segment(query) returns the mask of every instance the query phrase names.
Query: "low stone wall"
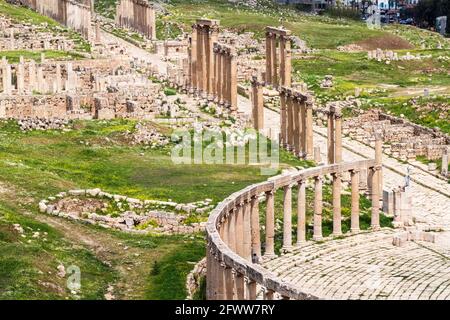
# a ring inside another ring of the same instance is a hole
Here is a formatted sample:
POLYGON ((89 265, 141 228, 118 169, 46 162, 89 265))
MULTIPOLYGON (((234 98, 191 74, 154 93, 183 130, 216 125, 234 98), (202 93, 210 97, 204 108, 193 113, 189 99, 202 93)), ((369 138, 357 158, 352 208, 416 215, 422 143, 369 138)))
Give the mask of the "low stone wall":
POLYGON ((39 208, 40 212, 71 219, 98 225, 107 228, 111 228, 129 232, 145 234, 151 232, 163 234, 189 234, 204 231, 206 222, 198 222, 187 224, 184 223, 189 214, 209 212, 212 208, 210 199, 193 203, 185 204, 153 200, 141 200, 120 195, 107 193, 97 189, 87 189, 85 190, 71 190, 67 192, 62 192, 39 202, 39 208))
POLYGON ((367 144, 372 144, 373 140, 374 132, 380 133, 384 143, 383 149, 385 153, 401 160, 415 160, 417 156, 424 156, 429 160, 436 160, 441 158, 444 151, 450 143, 450 137, 441 132, 412 123, 402 118, 389 115, 383 113, 378 110, 370 110, 357 117, 344 120, 343 133, 348 135, 352 138, 367 144))

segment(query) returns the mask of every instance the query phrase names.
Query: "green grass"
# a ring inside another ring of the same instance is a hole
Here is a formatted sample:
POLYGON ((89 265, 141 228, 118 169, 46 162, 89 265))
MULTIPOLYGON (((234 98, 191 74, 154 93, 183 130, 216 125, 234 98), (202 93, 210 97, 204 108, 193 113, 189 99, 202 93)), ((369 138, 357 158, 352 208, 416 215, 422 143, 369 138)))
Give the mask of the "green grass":
MULTIPOLYGON (((134 263, 127 257, 116 257, 112 266, 107 266, 89 250, 66 234, 38 221, 41 215, 37 211, 37 203, 42 199, 68 189, 99 187, 106 191, 144 199, 171 200, 184 203, 212 198, 215 204, 234 192, 254 183, 265 180, 268 176, 261 176, 258 166, 234 165, 173 165, 167 148, 151 150, 126 145, 122 142, 121 133, 134 128, 134 121, 117 120, 109 122, 99 121, 79 121, 74 124, 78 129, 68 132, 54 131, 22 133, 13 121, 0 121, 0 187, 5 186, 10 190, 5 193, 0 192, 0 241, 6 245, 0 245, 0 270, 5 270, 0 285, 0 299, 57 299, 74 298, 66 288, 64 280, 54 276, 59 263, 78 265, 82 270, 82 299, 102 299, 109 283, 124 280, 115 267, 134 263), (24 242, 31 237, 32 231, 26 231, 27 238, 23 241, 12 229, 12 223, 19 223, 25 227, 35 224, 33 231, 39 230, 49 232, 48 241, 32 240, 31 244, 24 242), (54 284, 51 290, 42 285, 42 281, 54 284), (19 257, 13 254, 19 252, 19 257)), ((196 262, 204 256, 204 236, 154 236, 133 235, 75 223, 71 223, 70 230, 103 240, 107 245, 121 243, 141 253, 143 262, 133 267, 139 269, 126 280, 132 291, 120 290, 115 294, 118 298, 183 299, 186 294, 184 286, 186 276, 196 262), (158 261, 160 272, 152 275, 151 271, 154 261, 158 261)), ((280 161, 294 165, 308 165, 283 151, 280 161)))
POLYGON ((62 51, 50 50, 39 51, 21 50, 14 50, 12 51, 1 51, 0 54, 1 57, 6 57, 9 63, 18 63, 21 56, 26 60, 34 60, 40 63, 41 57, 41 53, 44 53, 46 59, 63 60, 71 60, 84 59, 80 54, 62 51))
POLYGON ((37 222, 32 218, 17 214, 17 208, 11 207, 0 200, 0 300, 7 299, 58 299, 73 298, 66 286, 66 280, 56 275, 58 265, 63 264, 66 268, 72 265, 78 266, 81 270, 81 290, 78 296, 83 299, 102 299, 108 282, 112 281, 116 276, 115 272, 97 259, 91 252, 80 246, 76 247, 62 236, 60 232, 45 224, 37 222), (12 224, 20 224, 24 230, 25 238, 21 237, 18 233, 12 230, 12 224), (40 237, 33 238, 34 232, 40 232, 40 237))

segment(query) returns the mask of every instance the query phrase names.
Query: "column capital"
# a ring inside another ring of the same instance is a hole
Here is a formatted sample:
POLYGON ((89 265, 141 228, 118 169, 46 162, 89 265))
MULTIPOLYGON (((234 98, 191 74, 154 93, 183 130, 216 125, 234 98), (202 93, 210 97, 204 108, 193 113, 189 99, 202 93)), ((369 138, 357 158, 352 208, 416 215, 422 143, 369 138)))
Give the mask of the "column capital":
POLYGON ((358 174, 362 171, 361 170, 360 168, 353 168, 355 169, 351 169, 349 170, 351 174, 358 174))
POLYGON ((275 189, 272 189, 264 192, 266 193, 264 194, 269 195, 274 195, 275 191, 275 189))
POLYGON ((335 178, 340 178, 344 175, 343 174, 342 172, 334 172, 330 174, 335 178))
POLYGON ((375 172, 381 170, 382 169, 382 165, 376 165, 372 167, 371 166, 371 170, 375 172))
POLYGON ((323 177, 319 175, 317 176, 315 176, 313 177, 315 181, 321 182, 323 179, 323 177))

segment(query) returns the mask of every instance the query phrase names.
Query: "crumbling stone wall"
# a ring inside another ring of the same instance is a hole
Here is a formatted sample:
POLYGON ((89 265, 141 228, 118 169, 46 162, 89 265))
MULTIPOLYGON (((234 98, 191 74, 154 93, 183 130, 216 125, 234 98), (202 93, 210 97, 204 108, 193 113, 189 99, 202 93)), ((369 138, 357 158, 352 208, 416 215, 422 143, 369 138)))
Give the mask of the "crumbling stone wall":
POLYGON ((440 132, 410 122, 405 119, 385 114, 377 110, 370 110, 357 117, 345 120, 343 127, 343 132, 353 138, 366 143, 373 143, 374 132, 378 132, 382 136, 384 143, 384 152, 402 160, 413 160, 418 156, 424 156, 429 160, 435 160, 440 159, 447 145, 450 145, 450 137, 440 132))

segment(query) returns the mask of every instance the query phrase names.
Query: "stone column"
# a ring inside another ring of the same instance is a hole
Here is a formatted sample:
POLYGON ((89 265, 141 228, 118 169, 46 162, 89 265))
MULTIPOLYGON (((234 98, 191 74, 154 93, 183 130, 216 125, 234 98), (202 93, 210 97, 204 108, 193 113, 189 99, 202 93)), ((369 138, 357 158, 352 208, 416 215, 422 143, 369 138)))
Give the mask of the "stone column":
POLYGON ((380 137, 376 137, 375 146, 375 162, 379 170, 377 171, 378 177, 377 176, 378 182, 378 194, 380 198, 378 199, 382 199, 383 184, 382 167, 382 141, 380 137))
POLYGON ((359 222, 359 178, 360 174, 359 170, 355 170, 357 169, 351 171, 351 232, 356 233, 360 231, 359 222))
POLYGON ((217 52, 217 48, 214 46, 213 50, 214 70, 213 83, 212 90, 212 94, 214 97, 214 101, 218 101, 218 95, 219 89, 218 91, 219 77, 219 69, 218 71, 219 65, 219 56, 217 52))
POLYGON ((232 112, 237 110, 237 67, 236 56, 233 50, 230 55, 230 104, 232 112))
POLYGON ((247 277, 245 277, 244 280, 246 286, 245 295, 245 300, 256 300, 257 296, 256 289, 256 282, 247 277))
POLYGON ((254 129, 259 131, 260 130, 264 129, 264 120, 263 91, 261 83, 257 82, 257 77, 253 77, 252 82, 252 92, 253 114, 253 121, 254 129))
POLYGON ((275 224, 274 209, 274 190, 266 192, 266 229, 265 252, 264 257, 271 258, 275 256, 274 249, 275 224))
POLYGON ((334 136, 334 115, 331 111, 328 111, 327 134, 327 145, 328 153, 327 151, 328 157, 328 164, 332 164, 335 163, 334 156, 335 148, 334 150, 335 145, 334 136))
POLYGON ((11 94, 12 78, 11 67, 12 66, 7 63, 3 65, 3 71, 2 75, 3 87, 3 93, 8 95, 11 94))
POLYGON ((297 227, 297 246, 299 246, 306 242, 306 182, 302 180, 301 180, 299 181, 298 182, 298 197, 297 214, 298 218, 297 227))
POLYGON ((333 206, 333 234, 334 236, 338 236, 342 235, 341 218, 341 173, 336 173, 332 174, 333 179, 332 188, 332 194, 333 198, 332 202, 333 206))
POLYGON ((243 248, 244 246, 243 254, 243 258, 248 260, 249 261, 253 261, 251 260, 252 254, 252 243, 251 238, 252 240, 251 225, 251 205, 249 201, 245 201, 244 203, 243 212, 243 248))
POLYGON ((315 178, 314 176, 315 188, 314 208, 313 231, 313 240, 318 241, 322 240, 323 239, 322 232, 322 179, 320 176, 316 176, 315 178))
POLYGON ((274 291, 267 288, 264 288, 264 294, 263 299, 266 300, 274 300, 274 291))
POLYGON ((252 255, 252 260, 254 263, 258 263, 261 257, 261 251, 260 232, 259 209, 259 201, 257 196, 253 196, 251 200, 251 233, 252 255))
POLYGON ((237 271, 238 270, 233 269, 232 272, 234 280, 233 279, 234 285, 234 291, 233 300, 243 300, 244 298, 244 276, 237 271))
POLYGON ((216 62, 213 58, 213 49, 214 45, 218 40, 218 28, 215 26, 213 26, 209 28, 208 39, 208 53, 209 61, 208 74, 208 89, 210 94, 212 94, 214 90, 213 88, 213 84, 215 80, 214 75, 214 71, 216 66, 216 62))
POLYGON ((31 94, 36 88, 36 67, 35 62, 33 59, 29 64, 29 90, 31 94))
POLYGON ((225 266, 225 272, 224 270, 225 276, 225 299, 228 300, 233 300, 234 293, 233 295, 234 288, 233 277, 231 268, 225 266))
POLYGON ((190 64, 191 84, 190 82, 191 88, 191 92, 192 92, 194 91, 192 90, 197 88, 197 59, 198 55, 197 50, 197 38, 198 34, 197 29, 197 25, 193 24, 193 29, 191 37, 191 42, 190 55, 191 59, 190 64))
POLYGON ((371 193, 372 206, 371 219, 371 226, 372 230, 377 230, 380 228, 379 219, 379 203, 380 199, 379 194, 378 171, 381 169, 377 166, 371 168, 371 193))
POLYGON ((202 97, 207 97, 208 93, 208 67, 209 69, 208 60, 208 55, 209 33, 209 27, 203 25, 201 31, 202 35, 202 39, 201 50, 202 54, 201 61, 202 64, 201 81, 202 97))
POLYGON ((203 42, 204 44, 203 35, 203 30, 201 26, 197 24, 196 28, 197 32, 197 54, 196 65, 197 71, 196 70, 197 79, 197 91, 199 95, 202 90, 202 83, 203 85, 202 78, 202 69, 203 65, 202 61, 203 53, 203 42))
POLYGON ((335 148, 334 159, 335 163, 339 163, 342 162, 342 115, 340 111, 334 113, 335 121, 334 120, 334 125, 335 135, 334 133, 335 141, 335 148))
POLYGON ((449 155, 449 149, 447 146, 444 150, 442 157, 441 174, 445 177, 447 177, 448 173, 449 155))
POLYGON ((217 59, 216 70, 217 74, 216 75, 216 87, 217 103, 222 103, 222 85, 223 81, 222 66, 222 56, 220 53, 220 49, 218 48, 216 48, 216 55, 217 59))
POLYGON ((283 211, 283 250, 288 251, 292 249, 292 187, 290 184, 284 187, 284 197, 283 204, 284 202, 283 211))
POLYGON ((96 22, 95 29, 96 27, 95 32, 95 37, 96 37, 95 39, 96 43, 101 43, 101 33, 100 22, 98 19, 96 22))
POLYGON ((292 56, 291 45, 291 41, 290 37, 285 37, 285 62, 284 81, 284 85, 290 87, 292 86, 292 67, 291 62, 292 56))
POLYGON ((279 70, 280 76, 280 81, 279 81, 281 86, 285 86, 286 78, 285 80, 286 64, 286 57, 285 42, 286 44, 285 38, 284 36, 280 36, 279 39, 279 43, 280 63, 280 72, 279 70))
POLYGON ((266 80, 265 78, 266 83, 272 84, 272 68, 273 70, 272 63, 272 33, 268 32, 266 34, 266 80))
POLYGON ((300 107, 298 97, 293 97, 293 103, 292 101, 293 107, 293 116, 294 136, 294 154, 299 156, 301 155, 300 144, 300 139, 301 131, 300 124, 301 126, 300 117, 300 107))
POLYGON ((287 124, 286 120, 287 116, 286 103, 286 95, 285 88, 283 88, 280 92, 280 117, 281 137, 281 145, 285 146, 286 148, 287 136, 287 124))
POLYGON ((228 220, 228 242, 229 240, 228 246, 232 251, 236 252, 236 232, 235 228, 236 224, 236 209, 234 209, 229 213, 228 220))
POLYGON ((312 102, 307 101, 306 104, 306 128, 305 126, 306 134, 306 159, 311 160, 313 159, 313 111, 313 107, 312 102))
POLYGON ((272 38, 272 47, 271 45, 272 52, 271 57, 272 55, 272 82, 273 86, 278 87, 279 85, 278 66, 277 47, 277 36, 275 33, 272 38))
POLYGON ((293 141, 294 135, 294 124, 293 105, 293 101, 291 92, 288 92, 287 95, 286 102, 288 120, 287 125, 287 138, 288 150, 293 150, 293 145, 294 145, 293 141))
POLYGON ((226 106, 228 87, 228 60, 223 51, 221 49, 220 57, 221 55, 221 83, 222 81, 221 88, 221 103, 226 106))
POLYGON ((307 139, 306 110, 306 105, 304 100, 303 97, 299 103, 299 105, 300 111, 299 109, 300 126, 301 130, 300 131, 300 147, 301 157, 305 157, 307 153, 307 139))
POLYGON ((244 256, 244 227, 243 229, 244 218, 243 220, 244 210, 243 203, 239 203, 237 207, 236 212, 235 228, 236 236, 236 253, 242 257, 244 256))
POLYGON ((25 93, 25 85, 24 81, 25 75, 25 70, 24 65, 23 63, 19 63, 17 67, 17 73, 16 71, 17 81, 17 88, 18 94, 22 94, 25 93))

